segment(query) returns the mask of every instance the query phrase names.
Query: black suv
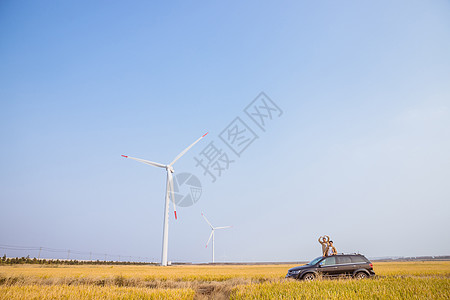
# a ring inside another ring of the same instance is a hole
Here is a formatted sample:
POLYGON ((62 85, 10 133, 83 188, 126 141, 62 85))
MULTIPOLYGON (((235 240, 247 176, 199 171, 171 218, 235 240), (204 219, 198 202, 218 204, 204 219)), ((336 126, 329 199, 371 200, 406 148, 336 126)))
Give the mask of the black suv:
POLYGON ((324 257, 318 257, 307 264, 289 269, 286 278, 290 278, 308 280, 313 280, 320 275, 326 277, 349 276, 359 279, 370 277, 375 275, 372 264, 365 256, 358 254, 340 254, 336 255, 324 257))

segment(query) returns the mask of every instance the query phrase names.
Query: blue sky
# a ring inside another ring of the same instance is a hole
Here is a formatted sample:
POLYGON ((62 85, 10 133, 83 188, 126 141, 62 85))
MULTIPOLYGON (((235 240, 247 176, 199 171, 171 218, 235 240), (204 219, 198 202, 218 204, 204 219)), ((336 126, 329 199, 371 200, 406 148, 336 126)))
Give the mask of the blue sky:
MULTIPOLYGON (((0 227, 0 244, 50 247, 160 259, 165 181, 165 171, 119 157, 122 153, 166 164, 207 130, 211 133, 175 164, 176 173, 190 172, 202 180, 203 194, 194 206, 178 209, 179 221, 170 220, 169 259, 200 262, 211 260, 210 250, 204 247, 210 231, 200 215, 203 210, 214 225, 233 225, 233 229, 216 232, 216 261, 286 261, 310 259, 320 254, 319 235, 330 234, 339 252, 360 252, 372 257, 395 255, 449 255, 450 143, 450 4, 446 1, 351 1, 221 2, 217 1, 157 3, 146 1, 126 3, 118 1, 2 1, 0 8, 0 142, 0 227), (196 165, 194 160, 211 141, 221 146, 235 161, 213 184, 196 165), (238 116, 260 137, 237 158, 220 140, 219 134, 238 116), (244 114, 245 107, 263 90, 284 112, 279 118, 272 119, 264 133, 244 114)), ((1 250, 9 255, 29 254, 21 251, 1 250)))

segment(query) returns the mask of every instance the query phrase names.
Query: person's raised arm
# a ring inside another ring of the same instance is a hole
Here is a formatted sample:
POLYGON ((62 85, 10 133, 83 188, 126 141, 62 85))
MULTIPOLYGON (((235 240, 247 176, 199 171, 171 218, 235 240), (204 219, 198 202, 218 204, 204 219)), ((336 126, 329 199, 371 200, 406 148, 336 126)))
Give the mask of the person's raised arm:
POLYGON ((323 237, 325 238, 327 243, 330 241, 330 237, 326 235, 323 237))

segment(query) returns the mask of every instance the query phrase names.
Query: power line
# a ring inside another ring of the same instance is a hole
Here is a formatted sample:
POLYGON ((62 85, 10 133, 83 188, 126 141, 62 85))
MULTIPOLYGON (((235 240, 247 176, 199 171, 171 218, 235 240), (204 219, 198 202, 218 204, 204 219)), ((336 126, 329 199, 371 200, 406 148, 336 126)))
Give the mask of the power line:
POLYGON ((124 257, 129 257, 131 262, 133 260, 142 261, 142 260, 150 262, 153 260, 148 257, 141 257, 125 255, 121 254, 99 253, 94 252, 90 251, 82 251, 67 249, 62 249, 47 247, 26 246, 8 245, 4 244, 0 244, 0 249, 8 250, 21 251, 38 251, 38 258, 40 259, 42 252, 59 253, 67 253, 67 259, 70 260, 70 254, 74 254, 89 257, 89 260, 92 260, 92 256, 100 257, 105 256, 105 262, 108 257, 113 258, 118 258, 118 262, 124 257))

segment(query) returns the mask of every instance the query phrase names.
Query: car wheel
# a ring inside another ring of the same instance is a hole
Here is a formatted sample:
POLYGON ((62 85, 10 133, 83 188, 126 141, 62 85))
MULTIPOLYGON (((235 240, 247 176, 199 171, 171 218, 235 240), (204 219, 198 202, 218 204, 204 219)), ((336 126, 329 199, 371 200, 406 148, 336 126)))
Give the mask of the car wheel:
POLYGON ((306 274, 301 278, 306 281, 311 281, 315 280, 315 276, 316 277, 314 273, 308 273, 306 274))
POLYGON ((357 279, 364 279, 368 277, 368 275, 364 272, 359 272, 355 274, 354 278, 357 279))

